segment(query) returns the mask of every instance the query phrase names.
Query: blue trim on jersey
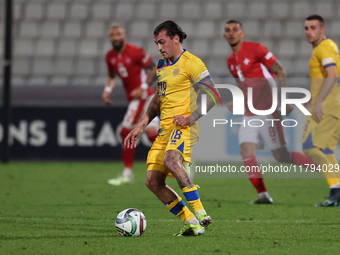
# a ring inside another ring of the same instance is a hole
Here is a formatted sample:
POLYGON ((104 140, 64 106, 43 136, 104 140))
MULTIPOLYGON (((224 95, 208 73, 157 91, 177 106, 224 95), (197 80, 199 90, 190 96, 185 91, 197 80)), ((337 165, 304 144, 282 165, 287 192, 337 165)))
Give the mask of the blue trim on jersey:
POLYGON ((329 154, 333 154, 334 152, 327 148, 325 149, 321 149, 322 152, 327 155, 329 154))
POLYGON ((324 68, 335 65, 336 67, 336 63, 332 63, 328 64, 322 67, 324 67, 324 68))
POLYGON ((170 64, 168 59, 166 59, 167 66, 171 66, 177 63, 177 62, 184 52, 186 52, 186 49, 184 49, 180 56, 171 64, 170 64))
POLYGON ((174 214, 175 215, 177 215, 183 208, 184 206, 185 208, 185 204, 182 199, 178 204, 171 209, 170 208, 170 212, 174 214))
POLYGON ((211 76, 210 74, 209 76, 208 76, 204 78, 198 82, 196 83, 198 84, 202 83, 212 77, 211 76))
POLYGON ((197 190, 192 191, 183 193, 186 198, 186 199, 189 203, 189 201, 194 201, 199 199, 200 197, 197 190))
POLYGON ((161 59, 158 61, 157 68, 162 68, 163 67, 165 63, 165 59, 161 59))
POLYGON ((303 150, 308 149, 315 148, 317 147, 313 145, 312 137, 311 133, 310 133, 307 138, 305 142, 303 144, 303 150))

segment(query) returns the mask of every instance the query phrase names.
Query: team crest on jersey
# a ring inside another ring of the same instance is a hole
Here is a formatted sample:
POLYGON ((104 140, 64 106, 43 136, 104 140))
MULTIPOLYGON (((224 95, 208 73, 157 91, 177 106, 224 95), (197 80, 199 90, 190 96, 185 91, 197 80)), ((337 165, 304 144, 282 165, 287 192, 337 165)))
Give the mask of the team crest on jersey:
POLYGON ((247 57, 244 61, 244 64, 247 65, 248 65, 250 61, 247 57))
POLYGON ((128 65, 131 61, 131 59, 129 58, 128 59, 127 57, 126 62, 128 65))
POLYGON ((116 63, 116 61, 113 57, 113 59, 111 59, 111 63, 114 64, 116 63))
POLYGON ((231 71, 234 71, 234 65, 231 65, 231 71))
POLYGON ((174 68, 173 74, 174 76, 178 76, 180 72, 180 68, 176 68, 175 70, 174 68))

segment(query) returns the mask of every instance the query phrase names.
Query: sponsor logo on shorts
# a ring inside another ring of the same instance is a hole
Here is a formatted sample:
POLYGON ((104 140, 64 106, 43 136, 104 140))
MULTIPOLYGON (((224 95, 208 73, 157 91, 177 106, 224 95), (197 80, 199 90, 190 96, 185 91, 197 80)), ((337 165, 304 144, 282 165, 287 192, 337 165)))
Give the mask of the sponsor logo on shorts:
POLYGON ((177 141, 175 140, 171 140, 170 144, 172 145, 176 145, 177 143, 177 141))

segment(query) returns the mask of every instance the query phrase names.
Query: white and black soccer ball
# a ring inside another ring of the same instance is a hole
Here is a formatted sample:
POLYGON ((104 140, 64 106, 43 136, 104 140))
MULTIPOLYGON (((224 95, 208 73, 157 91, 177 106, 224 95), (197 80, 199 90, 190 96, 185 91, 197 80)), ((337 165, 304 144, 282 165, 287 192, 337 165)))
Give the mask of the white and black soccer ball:
POLYGON ((115 223, 116 229, 120 236, 139 236, 143 234, 146 228, 147 224, 144 214, 139 210, 134 208, 129 208, 120 212, 117 217, 115 223))

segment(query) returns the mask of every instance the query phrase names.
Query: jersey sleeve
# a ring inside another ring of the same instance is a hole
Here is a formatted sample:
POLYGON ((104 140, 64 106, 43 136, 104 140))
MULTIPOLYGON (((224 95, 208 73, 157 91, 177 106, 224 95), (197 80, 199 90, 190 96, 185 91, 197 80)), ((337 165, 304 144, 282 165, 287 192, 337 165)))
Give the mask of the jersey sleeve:
POLYGON ((266 66, 267 70, 268 69, 276 62, 277 62, 277 58, 262 44, 259 43, 256 50, 258 59, 259 59, 259 62, 266 66))
POLYGON ((196 83, 211 78, 211 76, 206 66, 203 62, 203 61, 198 58, 194 59, 191 59, 188 64, 187 69, 187 73, 190 79, 191 79, 196 83))
POLYGON ((315 55, 322 65, 325 68, 329 66, 336 65, 336 63, 335 59, 337 56, 335 53, 334 49, 332 46, 332 45, 325 43, 321 44, 320 44, 317 49, 315 55))
POLYGON ((152 58, 144 49, 140 48, 137 49, 135 56, 136 56, 136 60, 137 64, 143 68, 147 68, 150 64, 152 60, 152 58))

